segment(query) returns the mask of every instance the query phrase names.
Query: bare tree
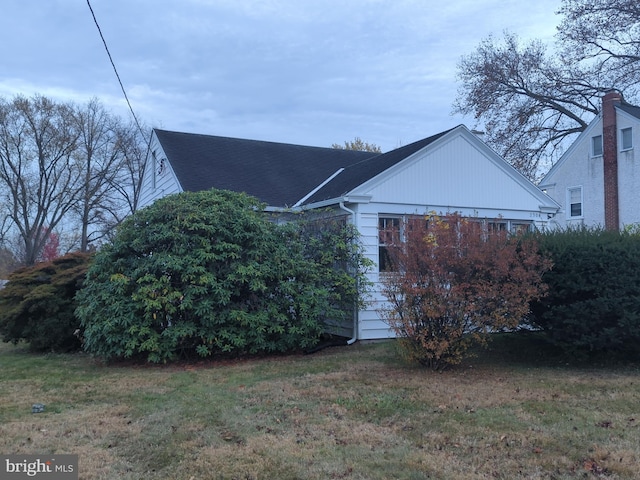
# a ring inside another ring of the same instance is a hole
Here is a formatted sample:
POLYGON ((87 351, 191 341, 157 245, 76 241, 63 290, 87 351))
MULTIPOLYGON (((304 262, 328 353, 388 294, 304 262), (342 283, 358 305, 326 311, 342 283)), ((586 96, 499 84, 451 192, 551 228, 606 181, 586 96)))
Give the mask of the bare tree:
POLYGON ((151 136, 151 129, 140 127, 139 122, 133 122, 128 125, 121 126, 118 133, 120 149, 123 156, 119 176, 112 184, 112 188, 117 191, 125 203, 124 215, 128 215, 136 211, 138 207, 146 165, 146 160, 149 153, 149 144, 151 136))
POLYGON ((131 199, 138 188, 135 177, 140 171, 141 159, 140 146, 135 142, 140 138, 132 127, 123 125, 121 119, 110 114, 97 99, 92 99, 83 107, 77 109, 75 114, 76 124, 79 134, 75 156, 82 170, 83 179, 79 198, 75 210, 78 216, 80 225, 79 234, 79 249, 84 252, 89 250, 91 245, 109 236, 110 233, 136 205, 131 199))
POLYGON ((546 168, 555 161, 573 136, 584 130, 593 117, 599 112, 601 95, 614 87, 623 92, 627 98, 633 98, 640 78, 638 55, 638 43, 640 39, 640 17, 636 0, 564 0, 560 12, 564 18, 559 28, 558 43, 551 50, 537 39, 523 45, 516 34, 506 32, 500 42, 492 36, 482 41, 475 52, 461 58, 458 65, 458 77, 461 82, 460 94, 454 104, 454 112, 473 116, 483 125, 488 143, 524 174, 535 181, 542 167, 546 168), (606 18, 610 18, 606 29, 602 30, 606 18))
POLYGON ((563 55, 578 61, 593 60, 591 63, 593 70, 610 79, 613 84, 626 86, 627 94, 640 80, 640 3, 636 0, 564 0, 560 12, 564 18, 558 29, 558 37, 564 48, 563 55))
POLYGON ((19 234, 22 253, 21 263, 31 265, 35 263, 50 234, 63 220, 70 210, 76 206, 82 179, 78 165, 73 156, 78 138, 74 122, 72 109, 67 105, 57 104, 44 97, 37 95, 30 99, 18 95, 12 102, 0 101, 0 181, 3 185, 8 218, 19 234))
POLYGON ((60 251, 80 250, 85 251, 109 236, 114 227, 136 208, 144 165, 145 151, 141 134, 111 114, 95 98, 80 108, 72 104, 57 103, 38 95, 30 99, 19 96, 11 101, 0 100, 0 219, 0 238, 7 246, 13 241, 12 250, 21 263, 29 265, 35 263, 52 234, 62 241, 60 251))

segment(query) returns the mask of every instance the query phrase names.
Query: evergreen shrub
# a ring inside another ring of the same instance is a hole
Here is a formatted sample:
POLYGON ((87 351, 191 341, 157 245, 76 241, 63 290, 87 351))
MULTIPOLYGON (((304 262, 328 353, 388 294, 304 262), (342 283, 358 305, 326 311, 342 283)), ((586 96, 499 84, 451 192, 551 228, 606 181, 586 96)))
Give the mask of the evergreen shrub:
POLYGON ((538 235, 541 250, 552 257, 554 267, 543 276, 549 288, 548 295, 532 304, 535 325, 544 330, 551 341, 569 352, 582 355, 591 352, 622 352, 636 349, 640 338, 640 235, 630 230, 622 232, 583 228, 548 232, 538 235))
MULTIPOLYGON (((336 288, 340 275, 332 261, 339 252, 336 247, 350 230, 344 227, 315 251, 309 249, 305 239, 315 236, 293 223, 279 225, 263 212, 264 206, 256 199, 245 194, 221 190, 210 190, 201 192, 187 192, 166 197, 135 213, 121 225, 113 242, 99 251, 88 274, 86 286, 79 294, 77 314, 85 329, 85 348, 91 353, 106 359, 141 357, 151 362, 164 362, 186 356, 238 355, 295 351, 315 346, 323 332, 324 319, 343 314, 344 300, 349 303, 349 316, 358 295, 357 282, 349 285, 356 288, 336 288)), ((356 269, 361 258, 355 245, 348 250, 356 269)))
POLYGON ((78 350, 82 347, 79 330, 80 324, 74 315, 75 304, 74 297, 81 287, 92 256, 84 253, 73 253, 55 259, 49 262, 42 262, 32 266, 19 269, 10 274, 8 283, 0 292, 0 332, 5 342, 27 341, 32 351, 45 352, 66 352, 78 350))

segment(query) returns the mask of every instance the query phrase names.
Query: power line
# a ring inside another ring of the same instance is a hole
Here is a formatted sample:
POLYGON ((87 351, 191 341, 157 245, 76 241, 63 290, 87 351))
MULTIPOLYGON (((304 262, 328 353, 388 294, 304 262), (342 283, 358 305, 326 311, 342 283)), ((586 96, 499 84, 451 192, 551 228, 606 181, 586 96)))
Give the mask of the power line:
POLYGON ((107 44, 97 20, 94 12, 89 0, 87 0, 87 3, 92 15, 93 19, 103 43, 105 49, 110 61, 120 86, 123 93, 125 99, 133 117, 134 121, 143 137, 143 139, 145 135, 140 125, 128 97, 110 52, 108 48, 107 44))

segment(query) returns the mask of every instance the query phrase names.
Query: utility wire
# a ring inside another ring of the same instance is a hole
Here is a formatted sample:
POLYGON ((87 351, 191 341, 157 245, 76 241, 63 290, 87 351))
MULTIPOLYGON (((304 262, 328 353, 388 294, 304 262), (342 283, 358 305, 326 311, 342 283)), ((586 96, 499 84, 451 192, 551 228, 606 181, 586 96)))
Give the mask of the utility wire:
POLYGON ((94 12, 89 0, 87 0, 87 3, 92 15, 93 19, 103 43, 105 49, 110 61, 120 86, 123 93, 125 99, 130 110, 136 125, 137 125, 138 129, 144 138, 145 134, 140 125, 128 97, 110 52, 108 48, 107 44, 97 20, 94 12))

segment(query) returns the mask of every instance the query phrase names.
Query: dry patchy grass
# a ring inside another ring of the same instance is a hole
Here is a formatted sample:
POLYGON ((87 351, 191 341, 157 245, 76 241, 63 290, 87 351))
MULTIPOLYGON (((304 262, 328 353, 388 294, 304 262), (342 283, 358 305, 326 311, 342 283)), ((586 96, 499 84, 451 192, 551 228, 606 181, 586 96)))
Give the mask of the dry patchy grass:
POLYGON ((85 356, 34 356, 8 344, 0 347, 2 374, 0 397, 0 451, 8 453, 78 453, 81 479, 426 479, 527 479, 638 478, 640 459, 640 386, 637 368, 588 368, 510 363, 499 355, 467 364, 440 374, 403 364, 390 342, 327 349, 314 355, 154 367, 100 365, 85 356), (46 413, 31 414, 31 403, 46 403, 46 413))

